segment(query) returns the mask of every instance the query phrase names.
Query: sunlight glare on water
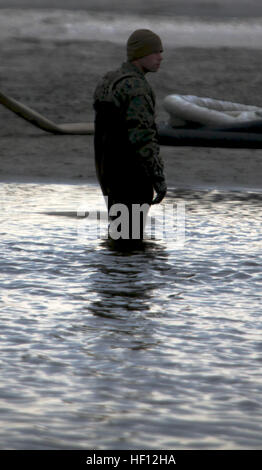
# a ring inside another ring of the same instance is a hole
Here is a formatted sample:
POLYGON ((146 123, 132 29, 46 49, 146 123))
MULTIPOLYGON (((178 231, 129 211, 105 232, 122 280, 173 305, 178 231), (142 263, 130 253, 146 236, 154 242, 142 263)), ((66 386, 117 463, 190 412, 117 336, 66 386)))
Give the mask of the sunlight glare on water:
POLYGON ((190 449, 261 448, 261 374, 262 352, 261 329, 261 194, 244 192, 190 191, 170 191, 166 202, 175 204, 183 202, 186 208, 186 238, 184 247, 178 248, 173 236, 145 242, 144 249, 131 252, 117 252, 95 237, 97 222, 95 217, 86 219, 78 214, 85 209, 93 213, 100 209, 103 219, 105 208, 97 185, 22 184, 7 183, 1 185, 1 316, 0 320, 1 342, 1 382, 0 389, 1 411, 1 447, 7 449, 114 449, 139 448, 190 449))

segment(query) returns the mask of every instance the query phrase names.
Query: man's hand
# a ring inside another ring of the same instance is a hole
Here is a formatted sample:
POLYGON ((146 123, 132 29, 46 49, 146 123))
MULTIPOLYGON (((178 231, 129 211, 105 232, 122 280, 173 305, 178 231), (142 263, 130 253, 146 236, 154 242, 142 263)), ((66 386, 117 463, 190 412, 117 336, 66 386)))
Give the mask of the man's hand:
POLYGON ((161 202, 165 196, 167 191, 167 186, 164 180, 160 182, 158 182, 154 183, 154 188, 156 192, 157 193, 155 198, 153 199, 152 204, 153 205, 157 204, 161 202))

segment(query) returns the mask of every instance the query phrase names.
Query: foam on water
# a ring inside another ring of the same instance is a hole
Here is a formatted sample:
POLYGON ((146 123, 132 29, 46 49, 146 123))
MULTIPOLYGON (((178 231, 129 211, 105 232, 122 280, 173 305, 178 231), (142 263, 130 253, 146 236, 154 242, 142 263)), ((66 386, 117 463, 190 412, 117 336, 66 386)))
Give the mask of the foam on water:
POLYGON ((261 194, 249 192, 203 191, 170 191, 166 203, 184 203, 186 208, 186 238, 184 246, 178 248, 172 231, 167 238, 148 241, 143 251, 121 253, 110 249, 104 242, 95 237, 97 220, 82 218, 83 209, 93 212, 105 209, 97 185, 19 184, 1 184, 1 281, 0 355, 1 379, 0 393, 1 407, 1 448, 10 449, 133 449, 138 448, 195 449, 262 448, 261 368, 262 354, 261 329, 261 194))
POLYGON ((125 43, 127 36, 136 28, 149 28, 158 32, 166 45, 178 47, 194 46, 199 47, 234 47, 260 48, 262 37, 262 18, 234 19, 222 21, 182 17, 152 16, 143 17, 132 15, 125 15, 105 13, 91 13, 84 11, 25 9, 27 10, 1 9, 0 20, 0 40, 17 38, 18 39, 68 41, 80 40, 85 41, 95 40, 119 43, 125 43))

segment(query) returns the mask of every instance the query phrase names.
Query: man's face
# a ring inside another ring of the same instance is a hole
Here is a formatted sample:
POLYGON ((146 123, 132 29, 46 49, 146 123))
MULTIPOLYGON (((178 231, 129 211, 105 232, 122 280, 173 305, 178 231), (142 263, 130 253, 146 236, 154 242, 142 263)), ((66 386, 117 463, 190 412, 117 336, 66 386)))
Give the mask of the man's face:
POLYGON ((161 62, 163 58, 162 56, 162 52, 156 52, 158 53, 153 53, 142 58, 138 59, 139 64, 145 73, 150 72, 157 72, 160 66, 161 62))

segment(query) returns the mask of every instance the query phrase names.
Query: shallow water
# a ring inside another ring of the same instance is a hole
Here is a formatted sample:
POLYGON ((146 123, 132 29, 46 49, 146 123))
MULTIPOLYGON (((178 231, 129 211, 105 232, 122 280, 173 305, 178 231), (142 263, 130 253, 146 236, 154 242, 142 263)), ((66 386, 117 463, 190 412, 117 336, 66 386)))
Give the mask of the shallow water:
MULTIPOLYGON (((165 203, 185 206, 185 244, 179 243, 170 229, 166 237, 146 241, 144 250, 122 253, 110 249, 105 241, 96 238, 98 222, 94 216, 99 209, 104 218, 104 206, 97 185, 39 184, 3 183, 1 187, 1 269, 0 364, 1 370, 0 403, 1 415, 0 440, 2 449, 232 449, 262 448, 261 368, 262 358, 261 321, 261 216, 262 194, 249 192, 171 191, 165 203), (84 211, 89 211, 90 217, 83 218, 84 211)), ((156 218, 162 213, 160 205, 155 211, 156 218)))

